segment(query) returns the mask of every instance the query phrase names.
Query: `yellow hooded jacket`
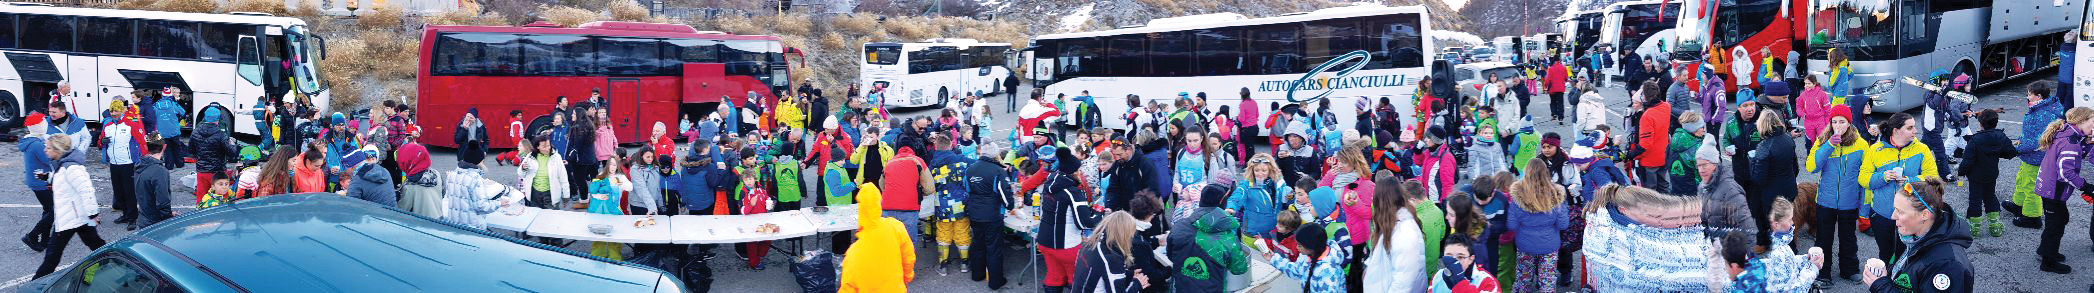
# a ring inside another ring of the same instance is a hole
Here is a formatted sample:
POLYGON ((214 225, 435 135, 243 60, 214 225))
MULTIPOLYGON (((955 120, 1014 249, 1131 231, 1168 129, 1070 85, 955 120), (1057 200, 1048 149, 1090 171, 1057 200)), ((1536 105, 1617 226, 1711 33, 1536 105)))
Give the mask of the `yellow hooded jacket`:
POLYGON ((850 246, 843 258, 839 292, 907 292, 906 284, 914 279, 913 266, 916 262, 913 243, 899 219, 881 217, 881 192, 874 184, 862 184, 857 192, 859 220, 858 240, 850 246))

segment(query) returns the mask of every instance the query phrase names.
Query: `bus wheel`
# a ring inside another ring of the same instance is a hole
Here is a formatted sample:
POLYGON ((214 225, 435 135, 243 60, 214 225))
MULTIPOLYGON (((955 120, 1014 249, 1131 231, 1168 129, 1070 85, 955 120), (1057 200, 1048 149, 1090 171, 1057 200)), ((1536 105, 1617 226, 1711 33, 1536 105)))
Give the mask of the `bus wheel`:
POLYGON ((15 100, 12 94, 4 92, 0 92, 0 132, 11 130, 21 125, 19 118, 24 116, 21 106, 15 100))
POLYGON ((938 92, 939 102, 936 104, 940 107, 944 107, 942 106, 948 102, 949 96, 948 89, 944 87, 941 87, 938 92))

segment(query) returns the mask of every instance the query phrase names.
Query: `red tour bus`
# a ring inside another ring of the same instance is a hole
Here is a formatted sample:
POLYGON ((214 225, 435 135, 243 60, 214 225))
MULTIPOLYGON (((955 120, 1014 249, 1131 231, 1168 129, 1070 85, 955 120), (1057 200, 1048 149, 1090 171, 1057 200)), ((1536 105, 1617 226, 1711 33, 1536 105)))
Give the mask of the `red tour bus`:
MULTIPOLYGON (((1779 62, 1787 62, 1787 54, 1793 50, 1805 49, 1807 17, 1811 1, 1769 0, 1724 0, 1710 1, 1688 0, 1670 5, 1683 5, 1679 12, 1677 26, 1678 41, 1674 46, 1672 56, 1676 66, 1700 66, 1706 61, 1718 75, 1728 78, 1747 78, 1747 82, 1756 84, 1756 76, 1739 77, 1732 71, 1736 56, 1749 56, 1749 64, 1757 64, 1770 54, 1779 62), (1766 48, 1767 52, 1763 55, 1760 48, 1766 48)), ((1737 80, 1726 79, 1727 92, 1736 92, 1737 80)), ((1699 83, 1687 83, 1691 88, 1699 90, 1699 83)), ((1758 67, 1753 67, 1753 74, 1763 74, 1758 67)))
POLYGON ((788 85, 786 49, 778 37, 741 35, 696 30, 688 25, 599 21, 568 28, 542 22, 521 26, 428 26, 423 30, 417 94, 417 115, 423 130, 421 144, 457 147, 451 138, 459 120, 467 110, 476 107, 489 132, 489 148, 512 148, 517 144, 506 135, 510 110, 522 110, 529 124, 550 113, 558 96, 567 96, 571 104, 585 102, 593 90, 601 89, 619 143, 642 142, 650 135, 654 122, 664 123, 674 133, 680 113, 706 113, 725 98, 739 105, 754 91, 765 104, 788 85))

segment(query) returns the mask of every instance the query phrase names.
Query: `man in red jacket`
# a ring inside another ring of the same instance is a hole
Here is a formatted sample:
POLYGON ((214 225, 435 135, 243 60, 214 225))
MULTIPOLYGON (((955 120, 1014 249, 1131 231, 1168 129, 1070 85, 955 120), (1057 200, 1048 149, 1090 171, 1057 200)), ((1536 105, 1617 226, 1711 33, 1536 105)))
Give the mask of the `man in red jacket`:
POLYGON ((1569 72, 1561 60, 1557 58, 1551 58, 1551 64, 1547 71, 1544 82, 1551 96, 1550 110, 1553 118, 1558 121, 1564 121, 1564 116, 1565 82, 1569 78, 1568 74, 1569 72))
POLYGON ((926 163, 914 153, 910 147, 902 147, 896 150, 896 154, 884 164, 881 181, 883 216, 900 219, 911 237, 919 236, 921 217, 919 213, 921 196, 930 192, 933 188, 929 181, 929 170, 926 163))
POLYGON ((1668 174, 1664 167, 1668 155, 1667 150, 1670 140, 1669 134, 1674 117, 1670 116, 1671 107, 1662 94, 1657 94, 1654 86, 1647 87, 1642 105, 1648 106, 1641 112, 1641 117, 1637 118, 1636 127, 1637 136, 1636 147, 1640 152, 1634 158, 1634 169, 1643 186, 1654 189, 1668 188, 1666 181, 1668 174))

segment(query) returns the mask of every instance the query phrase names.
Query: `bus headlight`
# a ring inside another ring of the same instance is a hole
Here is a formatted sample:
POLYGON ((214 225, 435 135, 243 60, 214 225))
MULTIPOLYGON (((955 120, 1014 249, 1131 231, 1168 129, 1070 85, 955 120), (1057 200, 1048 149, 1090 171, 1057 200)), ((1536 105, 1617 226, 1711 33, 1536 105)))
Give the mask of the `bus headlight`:
POLYGON ((1860 90, 1859 94, 1873 96, 1882 96, 1892 91, 1896 85, 1892 80, 1880 80, 1860 90))

